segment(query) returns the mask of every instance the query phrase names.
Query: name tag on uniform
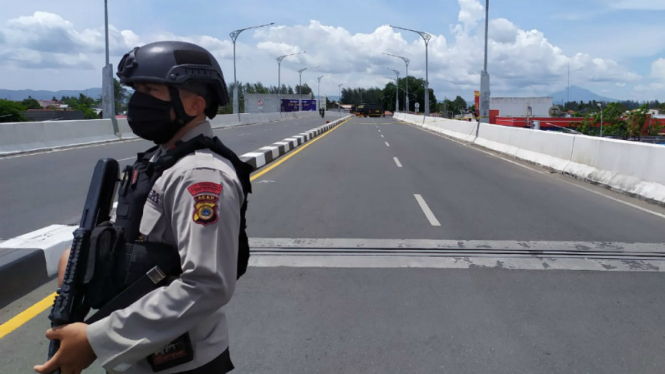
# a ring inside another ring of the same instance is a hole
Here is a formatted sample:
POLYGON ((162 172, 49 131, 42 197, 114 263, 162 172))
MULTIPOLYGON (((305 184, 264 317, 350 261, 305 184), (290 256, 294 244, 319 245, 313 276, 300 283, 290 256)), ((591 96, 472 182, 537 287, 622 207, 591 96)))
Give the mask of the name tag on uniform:
POLYGON ((192 361, 194 357, 193 347, 190 338, 189 333, 185 333, 164 347, 159 351, 147 357, 147 359, 152 368, 153 372, 158 372, 192 361))

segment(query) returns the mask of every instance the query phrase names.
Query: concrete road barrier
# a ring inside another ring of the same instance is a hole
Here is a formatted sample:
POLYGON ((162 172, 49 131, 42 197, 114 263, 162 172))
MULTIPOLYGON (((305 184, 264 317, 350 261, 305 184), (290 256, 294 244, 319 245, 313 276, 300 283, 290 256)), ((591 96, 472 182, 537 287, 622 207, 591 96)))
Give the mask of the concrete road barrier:
POLYGON ((98 120, 63 121, 29 122, 7 123, 0 124, 0 155, 49 149, 84 144, 117 140, 117 136, 114 133, 111 119, 100 119, 98 120))
POLYGON ((482 123, 479 129, 478 136, 475 140, 475 144, 544 166, 560 171, 563 171, 570 161, 575 141, 575 135, 543 131, 494 125, 482 123))
POLYGON ((665 146, 603 138, 543 131, 473 122, 462 121, 400 113, 396 113, 394 118, 471 143, 558 171, 584 180, 603 185, 612 189, 660 204, 665 206, 665 169, 660 164, 665 157, 665 146))
POLYGON ((478 131, 478 122, 469 122, 442 118, 428 117, 422 125, 425 128, 436 131, 457 139, 468 142, 472 142, 476 139, 478 131))
POLYGON ((118 118, 117 121, 121 139, 131 139, 138 138, 133 132, 130 127, 126 118, 118 118))
POLYGON ((613 139, 603 139, 578 134, 575 138, 575 143, 570 162, 563 170, 567 173, 592 182, 608 186, 614 189, 661 203, 665 203, 665 168, 662 164, 665 159, 665 147, 661 145, 632 142, 613 139))
MULTIPOLYGON (((68 147, 73 147, 86 144, 124 140, 137 138, 131 129, 126 118, 117 118, 119 134, 115 134, 111 120, 107 119, 68 121, 27 122, 11 123, 0 123, 0 157, 19 153, 40 151, 68 147)), ((303 112, 281 113, 276 112, 272 113, 251 113, 218 115, 210 121, 213 128, 219 128, 236 126, 244 124, 255 124, 276 121, 286 118, 304 118, 319 115, 315 112, 303 112)))
POLYGON ((219 114, 216 116, 210 122, 213 129, 226 127, 230 127, 240 125, 240 122, 238 114, 229 114, 221 115, 219 114))

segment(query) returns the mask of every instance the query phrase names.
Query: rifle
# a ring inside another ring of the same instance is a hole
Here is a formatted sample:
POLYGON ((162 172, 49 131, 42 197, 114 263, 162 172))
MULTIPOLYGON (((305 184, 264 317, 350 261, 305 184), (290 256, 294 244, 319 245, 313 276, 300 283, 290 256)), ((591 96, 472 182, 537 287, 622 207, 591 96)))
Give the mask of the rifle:
MULTIPOLYGON (((90 306, 85 299, 84 279, 90 243, 91 232, 100 223, 109 221, 119 173, 119 165, 116 160, 108 158, 98 160, 95 167, 85 203, 79 226, 73 233, 73 240, 62 286, 58 290, 52 309, 49 315, 52 328, 77 322, 82 322, 90 310, 90 306)), ((49 346, 48 357, 49 361, 60 348, 60 340, 52 340, 49 346)), ((59 368, 52 374, 60 374, 59 368)))

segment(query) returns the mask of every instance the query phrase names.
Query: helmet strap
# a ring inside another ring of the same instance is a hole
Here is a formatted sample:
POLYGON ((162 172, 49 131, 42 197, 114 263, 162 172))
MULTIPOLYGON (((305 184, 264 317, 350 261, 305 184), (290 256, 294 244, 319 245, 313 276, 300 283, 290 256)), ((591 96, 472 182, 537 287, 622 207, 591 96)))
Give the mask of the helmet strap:
POLYGON ((173 86, 168 85, 168 89, 170 94, 171 100, 175 113, 176 117, 176 121, 180 123, 183 127, 197 117, 190 116, 186 113, 184 109, 183 104, 179 95, 179 90, 173 86))

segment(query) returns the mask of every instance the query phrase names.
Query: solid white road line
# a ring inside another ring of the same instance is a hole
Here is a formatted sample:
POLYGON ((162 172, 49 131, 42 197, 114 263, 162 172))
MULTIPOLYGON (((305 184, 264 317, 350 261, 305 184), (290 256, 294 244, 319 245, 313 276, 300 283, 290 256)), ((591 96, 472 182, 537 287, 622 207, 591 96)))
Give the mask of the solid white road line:
POLYGON ((564 180, 560 180, 563 182, 576 187, 580 188, 584 190, 606 198, 611 200, 628 206, 639 210, 656 216, 665 219, 665 215, 639 206, 616 198, 588 188, 564 180))
POLYGON ((133 157, 125 158, 117 160, 117 161, 121 162, 119 161, 123 161, 132 160, 136 158, 135 156, 133 157))
POLYGON ((389 143, 387 142, 385 142, 386 146, 389 147, 390 147, 389 143))
POLYGON ((400 162, 397 157, 395 157, 393 158, 397 166, 397 167, 402 168, 402 164, 400 162))
POLYGON ((415 197, 419 205, 432 226, 435 226, 440 227, 441 225, 433 213, 430 209, 425 201, 422 197, 422 196, 418 194, 414 194, 415 197))

